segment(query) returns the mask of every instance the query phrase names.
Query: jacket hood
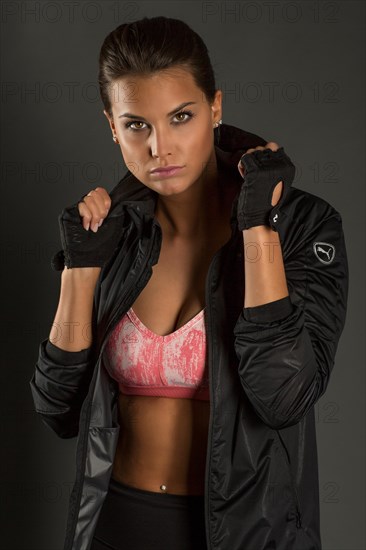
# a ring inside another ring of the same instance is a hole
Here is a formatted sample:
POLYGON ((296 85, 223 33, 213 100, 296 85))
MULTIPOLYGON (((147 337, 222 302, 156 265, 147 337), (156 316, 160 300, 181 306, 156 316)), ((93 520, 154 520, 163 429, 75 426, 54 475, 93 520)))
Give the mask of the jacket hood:
MULTIPOLYGON (((242 178, 237 166, 241 156, 250 148, 258 146, 264 146, 268 141, 253 133, 247 132, 241 129, 231 125, 222 123, 217 129, 217 134, 215 137, 215 149, 218 171, 224 171, 229 176, 233 176, 238 179, 238 183, 242 183, 242 178)), ((139 210, 145 211, 151 214, 155 204, 158 193, 152 190, 139 181, 129 169, 124 176, 113 189, 110 194, 112 202, 119 202, 123 201, 127 205, 136 206, 135 201, 138 201, 139 210)))

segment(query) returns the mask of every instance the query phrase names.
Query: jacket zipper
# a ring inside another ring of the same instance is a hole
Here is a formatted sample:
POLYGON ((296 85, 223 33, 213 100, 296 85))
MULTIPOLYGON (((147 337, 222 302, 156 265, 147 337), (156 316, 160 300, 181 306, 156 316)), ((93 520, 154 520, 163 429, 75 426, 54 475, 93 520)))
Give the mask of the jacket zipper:
POLYGON ((289 473, 291 486, 293 494, 295 500, 296 510, 296 527, 298 528, 302 527, 302 515, 301 510, 300 503, 297 490, 293 477, 291 469, 290 461, 288 456, 288 452, 284 442, 278 430, 275 430, 278 436, 279 441, 282 446, 289 473))
MULTIPOLYGON (((102 345, 101 345, 97 361, 100 361, 104 348, 108 338, 120 317, 121 310, 119 309, 105 335, 102 345)), ((76 500, 77 504, 76 509, 79 513, 82 492, 85 476, 84 467, 81 471, 81 482, 80 482, 76 500)), ((130 290, 136 283, 136 279, 131 282, 123 304, 129 303, 130 296, 136 295, 140 292, 141 284, 135 287, 135 292, 131 292, 130 290)), ((88 429, 85 429, 82 445, 82 457, 81 464, 85 465, 87 447, 88 429)), ((153 238, 152 243, 149 251, 146 255, 145 261, 141 267, 138 279, 144 271, 151 256, 151 252, 155 243, 153 238)), ((78 512, 74 517, 74 521, 71 529, 72 535, 71 541, 73 546, 74 542, 76 527, 78 520, 78 512)), ((90 420, 92 407, 88 405, 86 421, 85 424, 87 428, 90 424, 90 420)), ((142 283, 144 284, 146 279, 150 278, 147 271, 142 283)), ((125 309, 125 304, 122 309, 125 309)), ((133 303, 132 299, 131 303, 133 303)), ((90 404, 91 406, 91 399, 90 404)))
POLYGON ((211 280, 212 271, 220 254, 222 254, 223 250, 232 245, 232 241, 235 231, 235 227, 232 227, 232 234, 229 240, 216 252, 211 261, 206 280, 206 310, 207 340, 209 343, 208 364, 209 368, 209 379, 210 401, 210 414, 208 430, 208 441, 206 457, 205 484, 205 505, 206 527, 206 536, 207 550, 211 550, 212 548, 210 537, 209 518, 210 509, 209 504, 209 493, 208 488, 211 477, 211 459, 212 437, 212 421, 214 412, 213 385, 213 362, 214 354, 212 337, 211 322, 212 317, 211 312, 211 304, 209 298, 209 291, 211 280))
POLYGON ((210 286, 211 273, 213 266, 214 260, 212 260, 208 273, 206 283, 206 308, 207 314, 206 318, 207 330, 207 340, 209 343, 208 363, 209 369, 209 382, 210 404, 210 414, 208 432, 208 444, 206 454, 205 486, 205 505, 206 527, 206 534, 207 550, 211 550, 210 535, 209 520, 210 516, 209 497, 208 485, 211 478, 211 457, 212 435, 212 423, 214 403, 213 396, 213 375, 212 360, 213 356, 211 322, 211 310, 210 301, 208 298, 208 290, 210 286))

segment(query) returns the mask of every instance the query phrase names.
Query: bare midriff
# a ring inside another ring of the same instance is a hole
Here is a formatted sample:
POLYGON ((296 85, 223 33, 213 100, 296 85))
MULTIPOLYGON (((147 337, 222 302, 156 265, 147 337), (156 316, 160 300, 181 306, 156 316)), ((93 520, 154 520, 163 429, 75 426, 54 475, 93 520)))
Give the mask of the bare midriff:
POLYGON ((194 399, 141 396, 127 396, 120 394, 118 402, 120 421, 120 435, 111 476, 118 481, 134 487, 160 493, 204 495, 205 473, 210 405, 209 401, 194 399))

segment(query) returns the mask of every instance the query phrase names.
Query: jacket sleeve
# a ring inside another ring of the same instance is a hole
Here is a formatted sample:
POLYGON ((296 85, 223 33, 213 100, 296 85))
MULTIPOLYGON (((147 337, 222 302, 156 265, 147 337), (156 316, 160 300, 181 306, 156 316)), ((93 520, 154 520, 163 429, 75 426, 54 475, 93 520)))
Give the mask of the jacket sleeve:
MULTIPOLYGON (((235 351, 239 361, 238 370, 242 387, 262 421, 274 429, 286 428, 300 421, 326 390, 334 363, 338 343, 345 323, 348 292, 348 265, 341 216, 333 209, 333 213, 316 223, 311 230, 293 231, 298 236, 290 254, 283 254, 289 296, 280 300, 252 308, 243 308, 234 327, 235 351), (331 244, 336 252, 329 264, 326 257, 321 261, 321 253, 315 254, 315 246, 317 242, 324 245, 331 244)), ((282 248, 287 235, 279 229, 282 248)))
POLYGON ((47 425, 61 438, 68 438, 77 437, 79 430, 79 421, 81 408, 87 394, 93 371, 94 359, 93 346, 76 352, 65 351, 52 344, 49 340, 45 339, 40 343, 39 354, 30 383, 31 390, 36 412, 41 416, 43 422, 47 425))

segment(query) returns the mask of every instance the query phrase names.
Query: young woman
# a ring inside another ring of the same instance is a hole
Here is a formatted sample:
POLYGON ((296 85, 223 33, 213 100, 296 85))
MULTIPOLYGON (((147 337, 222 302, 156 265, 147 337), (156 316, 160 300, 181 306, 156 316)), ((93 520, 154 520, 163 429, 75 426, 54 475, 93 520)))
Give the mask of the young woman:
POLYGON ((306 550, 321 549, 314 406, 326 389, 345 319, 348 283, 347 259, 340 214, 324 200, 291 186, 296 169, 281 146, 222 122, 222 92, 217 90, 208 52, 200 37, 182 21, 159 17, 122 24, 107 36, 101 48, 99 82, 105 117, 129 171, 111 192, 98 186, 59 216, 63 249, 53 258, 53 268, 62 270, 60 299, 49 338, 42 342, 34 376, 30 382, 37 412, 60 437, 78 437, 76 480, 71 496, 64 550, 172 550, 206 549, 213 550, 306 550))

